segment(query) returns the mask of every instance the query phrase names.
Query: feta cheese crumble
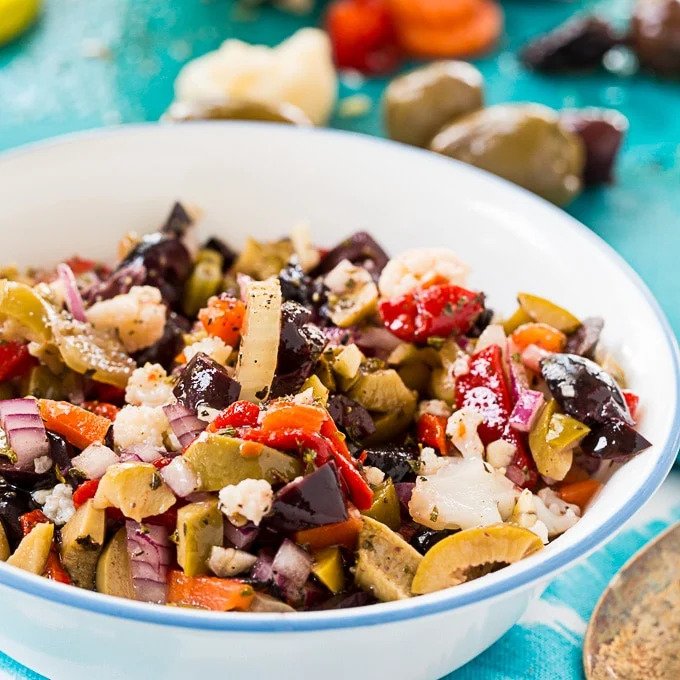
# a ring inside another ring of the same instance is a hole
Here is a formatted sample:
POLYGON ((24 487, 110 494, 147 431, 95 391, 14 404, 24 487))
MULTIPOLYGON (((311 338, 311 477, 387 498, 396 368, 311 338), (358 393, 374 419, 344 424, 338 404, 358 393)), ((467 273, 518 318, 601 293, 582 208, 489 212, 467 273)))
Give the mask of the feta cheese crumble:
POLYGON ((163 448, 165 434, 168 430, 169 426, 168 420, 161 407, 137 406, 126 406, 118 413, 113 426, 114 443, 118 449, 125 449, 137 444, 147 444, 154 447, 163 448))
POLYGON ((132 374, 127 384, 125 397, 128 404, 136 406, 142 406, 155 407, 167 405, 175 401, 172 380, 168 377, 164 368, 158 364, 147 363, 144 367, 137 368, 132 374))
POLYGON ((270 484, 265 480, 245 479, 238 484, 224 487, 219 493, 219 507, 232 524, 236 526, 244 526, 249 520, 257 526, 271 509, 273 501, 273 492, 270 484))
POLYGON ((42 511, 55 525, 60 526, 66 523, 75 513, 75 509, 72 498, 73 488, 66 484, 59 484, 50 490, 41 490, 33 493, 33 498, 35 502, 43 506, 42 511))

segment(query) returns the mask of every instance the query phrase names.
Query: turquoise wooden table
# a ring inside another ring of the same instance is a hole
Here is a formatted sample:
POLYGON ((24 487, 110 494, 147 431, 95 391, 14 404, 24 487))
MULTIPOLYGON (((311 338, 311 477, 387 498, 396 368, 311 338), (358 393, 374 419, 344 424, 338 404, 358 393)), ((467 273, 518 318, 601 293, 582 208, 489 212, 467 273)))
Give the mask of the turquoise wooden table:
MULTIPOLYGON (((0 50, 0 150, 63 133, 121 123, 157 120, 172 99, 172 83, 183 62, 216 47, 229 36, 269 44, 277 43, 305 23, 318 22, 318 15, 300 19, 269 9, 245 16, 231 0, 49 0, 41 22, 21 40, 0 50)), ((629 0, 569 3, 546 0, 505 0, 508 35, 495 54, 476 62, 486 77, 488 102, 537 101, 556 108, 593 105, 619 108, 632 124, 619 163, 616 185, 586 192, 567 210, 614 246, 644 278, 659 299, 675 329, 680 334, 680 295, 676 272, 680 251, 680 85, 643 75, 627 77, 605 72, 577 77, 548 78, 525 71, 517 61, 516 50, 527 38, 553 26, 577 11, 593 8, 620 22, 629 8, 629 0)), ((587 619, 602 589, 631 553, 672 521, 680 520, 680 472, 667 481, 656 500, 619 537, 587 561, 558 578, 519 624, 491 649, 453 676, 449 680, 524 678, 566 680, 581 677, 581 642, 587 619)), ((359 118, 333 118, 334 127, 376 135, 382 134, 379 101, 385 80, 370 80, 357 91, 343 85, 341 97, 363 92, 375 105, 359 118)), ((40 679, 37 675, 5 658, 0 651, 0 677, 40 679)), ((579 263, 574 261, 574 276, 579 276, 579 263)))

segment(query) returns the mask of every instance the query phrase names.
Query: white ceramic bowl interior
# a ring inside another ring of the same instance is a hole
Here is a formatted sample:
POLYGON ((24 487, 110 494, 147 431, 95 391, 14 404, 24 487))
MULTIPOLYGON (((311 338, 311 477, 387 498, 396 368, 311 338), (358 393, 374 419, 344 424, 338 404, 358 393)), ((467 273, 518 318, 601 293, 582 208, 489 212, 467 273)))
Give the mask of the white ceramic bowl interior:
POLYGON ((601 315, 607 318, 603 341, 621 361, 645 408, 641 430, 655 446, 619 469, 576 526, 534 557, 468 584, 417 599, 353 610, 295 615, 222 615, 139 604, 70 588, 0 565, 0 648, 50 677, 136 678, 153 676, 170 678, 230 668, 231 677, 308 677, 321 672, 326 679, 346 677, 347 649, 352 649, 352 677, 436 678, 468 661, 506 631, 551 577, 607 539, 649 498, 668 472, 678 447, 678 351, 672 334, 655 301, 634 273, 599 239, 560 210, 492 176, 432 154, 360 136, 249 123, 211 123, 174 126, 142 126, 80 135, 10 153, 0 159, 2 262, 47 264, 75 254, 110 259, 123 232, 154 230, 176 199, 202 207, 204 235, 215 234, 238 246, 248 234, 263 238, 280 236, 299 220, 308 220, 319 243, 330 246, 359 228, 368 230, 393 254, 414 246, 451 247, 473 267, 472 284, 488 292, 489 305, 505 313, 513 311, 517 291, 531 291, 559 301, 580 316, 601 315))

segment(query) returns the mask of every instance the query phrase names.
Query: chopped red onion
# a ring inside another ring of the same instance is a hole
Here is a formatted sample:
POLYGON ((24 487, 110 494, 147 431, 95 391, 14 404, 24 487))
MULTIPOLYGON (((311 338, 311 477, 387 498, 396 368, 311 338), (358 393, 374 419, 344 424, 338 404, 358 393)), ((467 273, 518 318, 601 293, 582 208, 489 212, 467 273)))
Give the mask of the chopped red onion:
POLYGON ((89 480, 101 479, 104 475, 109 467, 121 461, 121 458, 117 455, 108 447, 102 444, 95 442, 71 460, 72 467, 76 469, 83 474, 89 480))
POLYGON ((262 550, 259 555, 257 561, 253 567, 251 572, 251 576, 254 580, 264 584, 272 582, 273 578, 273 570, 272 568, 274 556, 265 550, 262 550))
POLYGON ((224 536, 227 543, 241 550, 245 550, 254 542, 258 535, 260 530, 254 523, 250 522, 240 527, 237 527, 225 518, 224 525, 224 536))
POLYGON ((169 422, 171 429, 179 441, 183 449, 189 446, 207 427, 207 423, 199 419, 195 412, 180 404, 173 404, 162 407, 169 422))
POLYGON ((285 539, 275 556, 272 565, 273 581, 288 601, 298 601, 302 597, 305 585, 310 575, 313 564, 312 557, 304 550, 288 539, 285 539))
POLYGON ((544 395, 540 392, 535 390, 525 389, 520 394, 511 413, 509 420, 510 427, 519 432, 530 432, 535 422, 539 412, 545 401, 544 395))
POLYGON ((127 548, 130 561, 135 593, 138 600, 162 604, 166 603, 166 586, 169 566, 172 559, 168 530, 164 527, 156 525, 142 525, 129 519, 126 523, 127 548))
POLYGON ((36 399, 26 398, 24 399, 13 399, 0 401, 0 425, 4 430, 10 447, 17 457, 15 468, 21 470, 34 470, 34 460, 50 454, 50 447, 43 421, 39 413, 36 399))
POLYGON ((394 484, 394 486, 401 506, 408 514, 408 507, 413 491, 415 487, 415 483, 411 482, 402 482, 394 484))
POLYGON ((81 322, 86 322, 86 318, 83 301, 73 272, 69 265, 63 263, 58 265, 57 270, 59 278, 64 287, 66 299, 66 304, 74 319, 81 322))
POLYGON ((168 465, 161 469, 160 473, 163 480, 170 488, 177 497, 185 498, 197 490, 199 486, 199 481, 196 474, 182 456, 178 456, 171 461, 168 465))
POLYGON ((516 485, 522 487, 526 482, 526 476, 524 472, 515 464, 510 464, 506 469, 506 477, 512 481, 516 485))
POLYGON ((166 452, 163 450, 148 444, 136 444, 121 451, 121 462, 141 462, 152 463, 162 458, 166 452))
POLYGON ((529 388, 529 380, 524 365, 510 356, 509 363, 509 371, 511 398, 513 403, 517 401, 522 391, 529 388))

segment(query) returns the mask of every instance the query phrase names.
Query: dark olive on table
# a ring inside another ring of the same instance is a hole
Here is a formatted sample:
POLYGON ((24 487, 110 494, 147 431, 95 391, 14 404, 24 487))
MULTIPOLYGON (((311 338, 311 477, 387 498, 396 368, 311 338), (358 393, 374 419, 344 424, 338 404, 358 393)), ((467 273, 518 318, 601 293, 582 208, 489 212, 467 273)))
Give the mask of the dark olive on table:
POLYGON ((163 120, 174 122, 182 122, 202 120, 250 120, 299 125, 312 125, 311 121, 300 108, 290 103, 274 104, 262 102, 240 100, 229 101, 196 103, 174 102, 164 115, 163 120))
POLYGON ((609 23, 595 16, 587 16, 570 20, 544 35, 537 38, 524 47, 521 53, 521 59, 525 65, 537 71, 554 72, 594 68, 599 66, 605 53, 620 42, 620 38, 609 23))
POLYGON ((631 27, 630 42, 642 65, 662 75, 676 77, 680 76, 680 0, 638 0, 634 9, 631 27))
POLYGON ((622 142, 628 128, 628 119, 617 111, 608 109, 589 108, 581 110, 567 110, 562 113, 560 119, 563 126, 580 137, 583 142, 586 156, 583 177, 585 186, 592 186, 613 182, 613 167, 622 142))
POLYGON ((564 413, 590 426, 606 423, 613 420, 633 424, 623 393, 615 380, 596 363, 584 357, 570 354, 553 354, 541 360, 541 373, 552 395, 564 413))

